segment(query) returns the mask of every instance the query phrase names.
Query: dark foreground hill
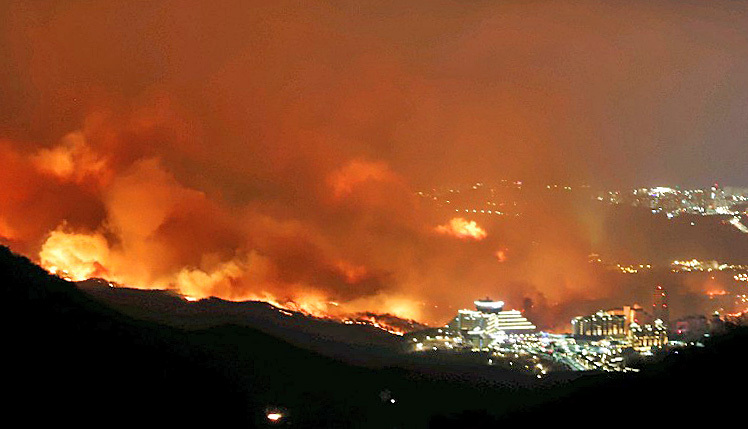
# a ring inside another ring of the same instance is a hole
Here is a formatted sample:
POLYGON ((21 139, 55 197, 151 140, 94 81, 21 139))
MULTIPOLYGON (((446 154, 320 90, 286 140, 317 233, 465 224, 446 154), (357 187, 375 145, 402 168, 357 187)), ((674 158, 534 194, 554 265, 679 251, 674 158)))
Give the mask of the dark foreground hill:
POLYGON ((190 330, 205 329, 223 325, 235 325, 252 328, 279 338, 294 345, 355 364, 374 367, 384 365, 401 350, 402 338, 371 325, 357 324, 346 324, 331 320, 316 318, 301 313, 279 308, 268 303, 255 301, 234 302, 213 298, 190 302, 170 291, 133 289, 124 287, 111 287, 109 283, 100 279, 90 279, 76 284, 81 291, 107 306, 139 320, 146 320, 169 326, 190 330))
POLYGON ((428 372, 396 367, 376 369, 354 366, 305 350, 248 327, 228 325, 196 330, 186 330, 131 318, 89 298, 71 283, 53 276, 4 247, 0 249, 0 293, 3 348, 6 360, 3 389, 11 393, 7 418, 20 416, 31 424, 71 422, 83 426, 121 424, 211 425, 217 427, 240 425, 244 427, 264 426, 266 408, 281 407, 289 412, 288 422, 297 427, 425 427, 435 415, 456 413, 469 408, 506 410, 509 399, 527 378, 516 374, 504 374, 501 388, 496 382, 478 384, 470 374, 478 374, 488 367, 464 365, 458 370, 432 365, 428 372))
POLYGON ((305 350, 251 328, 229 325, 191 331, 130 318, 91 299, 69 283, 50 275, 26 260, 0 247, 0 297, 4 364, 3 368, 4 418, 8 421, 19 419, 23 427, 70 423, 80 426, 162 425, 192 427, 265 427, 268 408, 280 407, 287 413, 286 425, 292 427, 347 428, 490 427, 528 421, 556 425, 579 421, 600 424, 624 420, 676 424, 707 416, 713 423, 729 422, 740 413, 744 404, 742 389, 748 379, 743 368, 748 335, 742 330, 735 330, 704 348, 683 351, 634 376, 592 375, 570 381, 552 380, 536 385, 514 373, 485 374, 486 366, 464 366, 457 371, 452 364, 371 368, 352 365, 305 350))

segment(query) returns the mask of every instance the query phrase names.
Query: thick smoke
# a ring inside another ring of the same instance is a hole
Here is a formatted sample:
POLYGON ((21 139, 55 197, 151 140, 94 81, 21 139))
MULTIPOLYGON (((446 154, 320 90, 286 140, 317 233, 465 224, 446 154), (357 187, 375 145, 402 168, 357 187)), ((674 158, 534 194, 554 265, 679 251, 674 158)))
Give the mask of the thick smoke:
POLYGON ((316 312, 374 311, 442 323, 459 308, 482 296, 502 297, 517 309, 528 296, 539 307, 607 296, 610 291, 598 285, 584 263, 596 239, 588 221, 537 200, 527 211, 535 214, 511 228, 496 220, 447 216, 424 207, 414 192, 424 187, 506 178, 539 182, 603 180, 612 183, 649 179, 688 180, 715 173, 714 164, 699 163, 709 137, 726 141, 718 157, 726 168, 746 158, 735 135, 745 135, 748 66, 747 11, 739 4, 715 2, 712 9, 663 2, 634 2, 619 7, 588 3, 517 3, 289 2, 117 2, 5 2, 0 12, 0 94, 0 239, 16 250, 74 278, 100 276, 129 286, 176 289, 192 298, 214 295, 229 299, 263 299, 316 312), (676 152, 686 146, 677 163, 658 164, 657 157, 676 152), (709 109, 722 99, 731 109, 709 109))

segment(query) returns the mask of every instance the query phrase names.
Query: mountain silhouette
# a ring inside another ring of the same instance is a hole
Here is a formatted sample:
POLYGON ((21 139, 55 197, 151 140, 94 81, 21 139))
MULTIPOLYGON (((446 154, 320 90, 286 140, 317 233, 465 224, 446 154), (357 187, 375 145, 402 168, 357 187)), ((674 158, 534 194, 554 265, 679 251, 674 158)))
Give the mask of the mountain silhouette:
POLYGON ((4 361, 5 419, 28 425, 71 423, 85 427, 108 425, 162 425, 193 427, 197 425, 263 427, 271 425, 266 416, 267 410, 282 410, 285 418, 271 426, 352 428, 489 427, 540 418, 551 423, 568 418, 609 419, 648 409, 646 422, 680 424, 706 417, 714 423, 729 422, 742 402, 740 391, 747 378, 741 363, 748 350, 748 332, 736 326, 703 347, 679 350, 633 374, 559 374, 537 383, 518 373, 503 371, 475 362, 428 354, 407 359, 387 361, 377 367, 356 365, 303 348, 253 328, 230 323, 204 327, 177 327, 131 317, 90 297, 72 283, 50 275, 27 259, 0 247, 0 297, 4 361))

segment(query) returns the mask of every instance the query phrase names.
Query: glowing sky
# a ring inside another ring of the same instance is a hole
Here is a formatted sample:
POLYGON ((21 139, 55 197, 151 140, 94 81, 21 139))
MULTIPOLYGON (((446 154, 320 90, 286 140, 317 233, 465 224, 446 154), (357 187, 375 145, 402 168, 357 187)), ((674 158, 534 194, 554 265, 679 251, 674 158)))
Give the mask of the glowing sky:
POLYGON ((466 283, 480 296, 493 291, 551 297, 594 296, 588 274, 566 263, 586 256, 589 233, 573 216, 547 215, 555 235, 543 249, 515 253, 505 245, 522 240, 521 231, 499 233, 477 219, 448 220, 423 209, 412 195, 415 188, 505 178, 541 182, 548 180, 618 186, 721 183, 748 186, 748 5, 744 2, 629 1, 625 2, 368 1, 296 2, 205 1, 141 2, 103 0, 86 2, 2 2, 0 15, 0 239, 38 261, 74 260, 85 273, 145 287, 176 287, 188 294, 301 301, 326 310, 330 300, 345 302, 351 310, 375 310, 416 317, 450 314, 438 307, 462 294, 466 283), (447 232, 462 225, 486 235, 470 240, 447 232))

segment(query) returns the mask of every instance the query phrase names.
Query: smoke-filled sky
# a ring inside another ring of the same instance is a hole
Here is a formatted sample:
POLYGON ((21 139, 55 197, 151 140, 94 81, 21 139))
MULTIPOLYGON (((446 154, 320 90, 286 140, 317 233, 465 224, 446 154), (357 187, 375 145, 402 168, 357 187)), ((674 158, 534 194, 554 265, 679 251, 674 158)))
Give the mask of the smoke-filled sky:
POLYGON ((542 249, 514 246, 531 240, 520 231, 498 232, 471 219, 445 219, 421 207, 412 194, 421 187, 509 178, 542 183, 547 180, 615 187, 649 185, 748 185, 748 3, 732 1, 529 2, 525 1, 328 1, 324 2, 178 1, 101 1, 2 2, 0 17, 0 240, 48 266, 74 263, 79 273, 146 287, 174 287, 189 295, 291 301, 330 310, 331 301, 356 311, 373 310, 432 320, 452 313, 438 308, 458 296, 497 292, 557 300, 575 296, 596 297, 590 276, 565 262, 586 256, 591 238, 582 221, 556 213, 545 220, 553 234, 542 249), (485 233, 479 238, 459 233, 464 228, 485 233))

